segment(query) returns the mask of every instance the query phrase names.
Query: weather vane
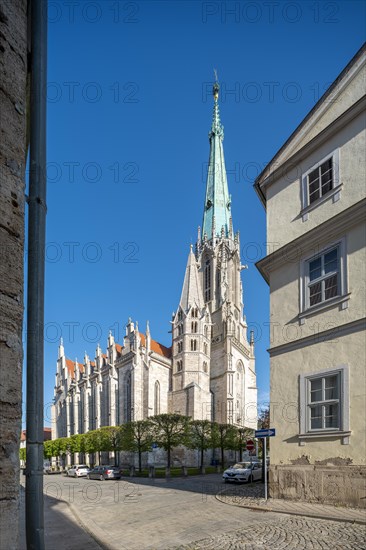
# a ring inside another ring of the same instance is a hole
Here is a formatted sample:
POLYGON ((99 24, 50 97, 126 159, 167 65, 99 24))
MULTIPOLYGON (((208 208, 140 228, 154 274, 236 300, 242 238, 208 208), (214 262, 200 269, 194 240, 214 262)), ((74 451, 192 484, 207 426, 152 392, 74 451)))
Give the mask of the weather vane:
POLYGON ((217 71, 214 67, 214 71, 215 81, 218 82, 218 78, 217 71))

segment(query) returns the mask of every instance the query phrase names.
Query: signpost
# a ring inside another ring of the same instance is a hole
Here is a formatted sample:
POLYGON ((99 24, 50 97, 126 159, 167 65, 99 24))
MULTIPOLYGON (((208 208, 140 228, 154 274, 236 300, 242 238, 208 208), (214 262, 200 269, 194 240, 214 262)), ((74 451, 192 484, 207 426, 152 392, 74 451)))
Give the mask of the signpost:
POLYGON ((263 443, 263 451, 264 469, 264 473, 265 493, 265 500, 269 499, 268 498, 267 483, 267 464, 266 449, 267 445, 266 442, 266 438, 270 437, 275 436, 275 429, 271 428, 267 429, 263 429, 257 430, 255 432, 255 437, 257 438, 261 438, 264 440, 263 443))

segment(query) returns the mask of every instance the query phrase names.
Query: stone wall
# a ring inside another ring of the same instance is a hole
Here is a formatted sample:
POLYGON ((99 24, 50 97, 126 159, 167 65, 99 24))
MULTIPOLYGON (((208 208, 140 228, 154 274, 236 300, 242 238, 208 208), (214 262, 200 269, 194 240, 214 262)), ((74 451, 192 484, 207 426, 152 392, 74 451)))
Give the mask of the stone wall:
POLYGON ((270 466, 269 475, 269 493, 272 498, 282 498, 292 500, 300 500, 311 502, 352 507, 366 508, 366 466, 349 466, 305 465, 270 466))
POLYGON ((24 229, 24 181, 26 150, 26 90, 27 68, 27 0, 8 0, 0 4, 0 70, 1 74, 0 97, 0 287, 0 450, 1 476, 0 507, 0 548, 19 548, 19 449, 21 425, 22 369, 23 275, 24 229))

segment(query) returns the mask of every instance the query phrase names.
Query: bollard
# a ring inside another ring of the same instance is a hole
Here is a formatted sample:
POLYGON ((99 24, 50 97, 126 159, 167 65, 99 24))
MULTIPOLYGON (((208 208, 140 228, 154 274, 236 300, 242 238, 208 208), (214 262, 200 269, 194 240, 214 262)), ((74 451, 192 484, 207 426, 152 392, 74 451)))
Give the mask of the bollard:
POLYGON ((134 477, 135 475, 135 466, 133 465, 131 465, 129 469, 130 471, 129 473, 130 477, 134 477))
POLYGON ((184 477, 187 477, 188 475, 188 471, 187 466, 182 466, 182 472, 184 477))
POLYGON ((149 466, 149 478, 155 478, 155 467, 153 466, 149 466))

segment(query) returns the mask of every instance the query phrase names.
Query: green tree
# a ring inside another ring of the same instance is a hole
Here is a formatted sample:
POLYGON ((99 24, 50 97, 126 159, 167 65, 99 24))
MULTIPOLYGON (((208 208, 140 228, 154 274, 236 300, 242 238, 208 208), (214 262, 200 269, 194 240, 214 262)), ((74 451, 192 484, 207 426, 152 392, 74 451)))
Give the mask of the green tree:
POLYGON ((100 446, 99 451, 112 452, 114 453, 114 463, 116 467, 117 465, 118 452, 122 450, 123 446, 123 432, 120 426, 105 426, 96 431, 100 432, 99 433, 99 440, 100 446))
POLYGON ((26 459, 26 448, 24 447, 19 449, 19 455, 20 461, 21 461, 25 463, 26 459))
POLYGON ((153 423, 153 436, 156 443, 167 451, 167 472, 169 475, 171 463, 171 449, 179 445, 183 445, 187 442, 189 418, 179 414, 160 414, 150 418, 153 423))
POLYGON ((65 461, 66 454, 69 450, 70 446, 70 438, 59 438, 55 440, 53 440, 53 444, 52 451, 54 457, 61 457, 64 465, 65 461))
POLYGON ((85 436, 85 452, 93 455, 97 453, 99 454, 99 463, 100 461, 100 453, 102 444, 101 443, 101 434, 99 429, 95 430, 93 430, 86 433, 85 436))
POLYGON ((149 420, 142 420, 140 421, 128 422, 122 426, 123 436, 123 450, 130 451, 138 453, 139 471, 140 473, 142 469, 142 453, 147 451, 150 449, 153 442, 153 422, 149 420))
POLYGON ((234 449, 238 451, 239 451, 241 462, 243 459, 243 450, 246 449, 246 442, 248 439, 252 439, 254 436, 254 431, 248 428, 239 428, 235 430, 234 441, 234 449))
POLYGON ((188 426, 188 435, 187 444, 188 448, 197 449, 200 451, 200 465, 201 471, 203 471, 204 451, 212 447, 213 443, 212 433, 213 427, 212 423, 208 420, 196 420, 190 422, 188 426))
POLYGON ((214 446, 220 448, 221 458, 221 464, 224 469, 224 465, 225 467, 224 452, 227 449, 235 449, 235 441, 237 437, 236 432, 237 432, 237 428, 230 424, 225 424, 213 423, 213 436, 214 446))
POLYGON ((48 441, 44 441, 44 447, 43 445, 44 451, 44 458, 46 459, 50 459, 55 456, 54 452, 54 442, 57 440, 46 440, 48 441))

